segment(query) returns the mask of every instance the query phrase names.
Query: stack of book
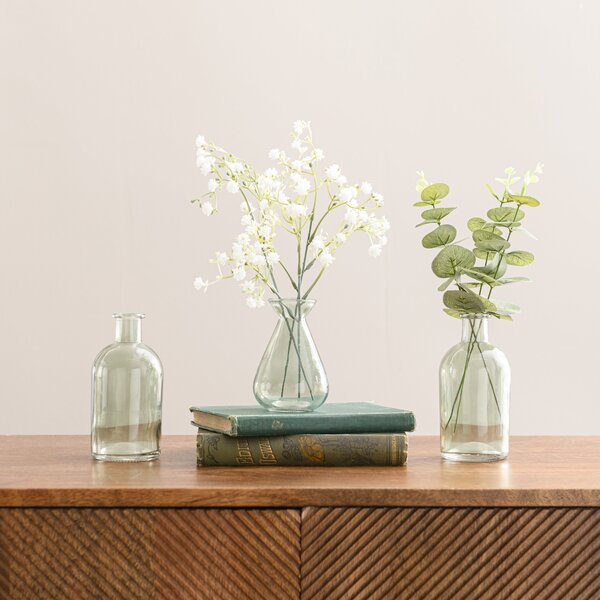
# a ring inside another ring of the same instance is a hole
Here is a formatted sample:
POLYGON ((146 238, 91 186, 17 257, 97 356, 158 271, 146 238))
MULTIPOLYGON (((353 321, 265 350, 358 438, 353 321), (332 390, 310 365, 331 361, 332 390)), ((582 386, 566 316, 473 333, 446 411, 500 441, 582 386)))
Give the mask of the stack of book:
POLYGON ((192 424, 198 427, 197 442, 197 465, 205 467, 216 466, 400 466, 406 464, 408 447, 407 432, 414 431, 415 421, 412 411, 391 408, 367 402, 326 404, 313 412, 297 413, 269 411, 257 405, 190 407, 193 417, 192 424))

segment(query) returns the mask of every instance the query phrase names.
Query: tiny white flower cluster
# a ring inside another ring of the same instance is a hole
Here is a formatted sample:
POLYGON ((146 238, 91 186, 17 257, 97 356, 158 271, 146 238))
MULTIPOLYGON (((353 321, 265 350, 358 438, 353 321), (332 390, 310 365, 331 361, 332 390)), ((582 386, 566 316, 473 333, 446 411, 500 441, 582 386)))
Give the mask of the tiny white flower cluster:
MULTIPOLYGON (((350 184, 338 164, 332 164, 326 168, 324 177, 318 177, 318 165, 324 158, 324 152, 313 144, 310 122, 298 120, 294 122, 291 147, 297 154, 295 159, 276 147, 268 152, 268 157, 278 165, 259 174, 246 162, 219 147, 207 142, 203 136, 197 136, 197 164, 202 174, 208 177, 207 192, 196 200, 205 216, 214 215, 218 210, 217 195, 224 190, 231 194, 239 194, 243 199, 240 207, 242 214, 241 223, 243 230, 234 241, 229 252, 217 252, 212 262, 218 266, 219 274, 216 280, 231 279, 239 282, 248 306, 253 308, 264 306, 264 295, 268 289, 280 298, 274 267, 280 264, 282 275, 286 276, 300 299, 306 274, 315 263, 321 264, 321 270, 306 291, 305 296, 312 290, 326 268, 334 262, 336 252, 352 234, 360 231, 366 233, 370 240, 368 255, 378 257, 387 242, 388 220, 384 217, 378 217, 371 211, 385 206, 383 195, 374 192, 371 184, 365 181, 360 184, 350 184), (288 270, 283 264, 275 247, 275 241, 278 229, 296 237, 298 265, 288 270), (343 216, 332 235, 327 235, 321 228, 325 218, 336 210, 343 216), (326 206, 322 207, 317 202, 320 192, 326 199, 326 206), (291 272, 297 274, 297 280, 292 277, 291 272)), ((205 291, 213 283, 198 277, 194 283, 196 289, 205 291)))

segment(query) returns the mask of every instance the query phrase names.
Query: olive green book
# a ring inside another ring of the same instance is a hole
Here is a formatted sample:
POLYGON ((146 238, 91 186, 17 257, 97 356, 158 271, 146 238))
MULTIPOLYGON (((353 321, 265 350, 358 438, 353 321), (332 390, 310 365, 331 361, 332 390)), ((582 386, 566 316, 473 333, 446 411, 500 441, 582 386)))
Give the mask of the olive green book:
POLYGON ((314 466, 318 467, 339 466, 402 466, 407 462, 407 433, 338 434, 305 434, 263 437, 258 436, 246 437, 234 437, 208 431, 199 430, 197 437, 197 465, 205 467, 220 466, 314 466))
POLYGON ((295 434, 372 433, 396 433, 413 431, 415 427, 415 418, 412 411, 388 407, 369 402, 352 402, 350 403, 326 403, 314 411, 297 413, 270 411, 256 404, 246 405, 212 406, 194 406, 190 408, 194 424, 201 428, 233 436, 279 436, 295 434))

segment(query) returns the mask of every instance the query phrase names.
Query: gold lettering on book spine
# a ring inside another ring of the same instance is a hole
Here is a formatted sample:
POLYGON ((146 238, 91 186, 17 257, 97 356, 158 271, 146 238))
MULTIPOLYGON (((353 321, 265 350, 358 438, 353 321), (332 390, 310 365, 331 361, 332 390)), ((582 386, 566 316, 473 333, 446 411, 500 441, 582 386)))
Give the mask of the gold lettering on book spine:
POLYGON ((277 460, 274 453, 268 438, 259 438, 259 446, 260 456, 259 463, 265 465, 277 465, 277 460))
POLYGON ((250 449, 248 441, 243 439, 238 438, 236 439, 237 445, 236 463, 240 464, 254 464, 254 460, 250 449))
POLYGON ((399 462, 398 442, 398 438, 397 436, 392 434, 390 437, 391 437, 391 464, 396 466, 399 462))

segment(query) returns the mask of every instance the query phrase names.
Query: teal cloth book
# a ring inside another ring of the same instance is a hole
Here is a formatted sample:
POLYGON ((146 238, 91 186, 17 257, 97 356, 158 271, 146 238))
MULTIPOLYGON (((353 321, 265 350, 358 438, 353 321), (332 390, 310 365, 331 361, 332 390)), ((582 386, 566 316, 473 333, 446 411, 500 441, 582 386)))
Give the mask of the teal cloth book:
POLYGON ((203 406, 192 406, 193 424, 203 429, 217 432, 232 436, 274 436, 310 433, 317 434, 340 433, 397 433, 413 431, 415 427, 415 418, 411 411, 387 407, 367 402, 354 403, 326 403, 313 412, 294 413, 269 411, 257 405, 203 406))

